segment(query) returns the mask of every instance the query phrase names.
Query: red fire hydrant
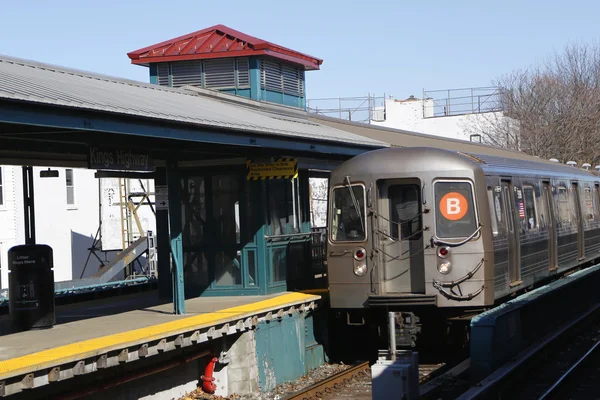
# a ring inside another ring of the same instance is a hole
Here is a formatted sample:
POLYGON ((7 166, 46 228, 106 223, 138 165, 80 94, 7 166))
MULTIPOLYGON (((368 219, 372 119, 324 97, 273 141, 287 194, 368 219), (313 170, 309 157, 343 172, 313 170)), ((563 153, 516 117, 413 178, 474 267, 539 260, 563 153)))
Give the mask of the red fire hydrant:
POLYGON ((217 387, 215 383, 214 384, 215 379, 213 375, 215 365, 218 361, 218 358, 214 357, 207 365, 205 369, 205 374, 201 378, 203 382, 202 388, 204 392, 211 394, 215 392, 217 387))

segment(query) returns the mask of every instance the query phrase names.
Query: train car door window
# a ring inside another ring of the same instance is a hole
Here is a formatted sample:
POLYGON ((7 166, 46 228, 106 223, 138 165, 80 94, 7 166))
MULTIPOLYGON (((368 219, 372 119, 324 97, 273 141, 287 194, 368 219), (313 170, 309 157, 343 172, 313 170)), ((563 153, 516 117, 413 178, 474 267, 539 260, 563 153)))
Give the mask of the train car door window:
POLYGON ((584 255, 584 234, 582 213, 580 197, 578 184, 576 182, 572 182, 571 185, 570 208, 575 218, 573 218, 576 222, 578 250, 579 259, 582 259, 584 255))
POLYGON ((554 211, 552 200, 550 181, 544 181, 543 184, 545 207, 545 215, 547 216, 548 242, 548 268, 552 271, 558 268, 557 263, 558 254, 557 245, 557 235, 554 211))
POLYGON ((497 236, 499 232, 498 229, 498 222, 501 221, 501 210, 499 201, 498 197, 494 193, 492 187, 488 187, 488 198, 490 213, 490 217, 493 235, 497 236))
POLYGON ((569 210, 568 197, 568 193, 566 187, 562 186, 557 187, 558 197, 558 208, 560 221, 564 223, 569 223, 571 220, 571 214, 569 210))
POLYGON ((409 240, 418 240, 421 236, 421 226, 419 192, 419 187, 416 185, 394 185, 389 187, 388 194, 390 201, 390 212, 392 224, 391 225, 391 235, 394 239, 409 240), (399 226, 401 235, 399 236, 399 226))
POLYGON ((523 190, 525 205, 525 217, 528 230, 538 230, 538 216, 536 200, 535 193, 533 186, 525 185, 527 186, 523 186, 523 190))
POLYGON ((512 185, 510 181, 506 181, 502 180, 502 190, 505 215, 506 217, 508 230, 507 234, 508 248, 508 279, 510 283, 510 287, 520 283, 520 259, 519 236, 515 229, 515 221, 516 215, 514 202, 516 197, 512 195, 512 185))
POLYGON ((585 187, 584 190, 584 206, 585 212, 584 219, 589 222, 591 222, 595 220, 594 211, 593 198, 592 193, 592 189, 589 187, 585 187))

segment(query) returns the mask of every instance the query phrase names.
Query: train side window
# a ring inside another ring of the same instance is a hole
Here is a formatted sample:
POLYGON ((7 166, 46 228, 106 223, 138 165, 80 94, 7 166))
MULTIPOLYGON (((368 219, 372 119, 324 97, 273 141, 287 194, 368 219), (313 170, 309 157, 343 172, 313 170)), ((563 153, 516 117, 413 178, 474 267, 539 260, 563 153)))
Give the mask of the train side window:
POLYGON ((595 220, 594 213, 594 209, 592 191, 590 187, 585 187, 584 190, 584 199, 585 215, 585 219, 588 221, 593 221, 595 220))
POLYGON ((493 191, 491 187, 488 187, 488 196, 490 215, 491 222, 493 235, 496 236, 498 235, 498 223, 501 216, 501 211, 499 201, 497 197, 495 196, 493 191))
POLYGON ((560 186, 557 188, 558 196, 558 205, 560 220, 563 222, 570 222, 570 213, 568 199, 568 192, 565 186, 560 186))
POLYGON ((529 230, 538 230, 538 217, 536 200, 534 188, 531 186, 527 185, 523 187, 524 198, 525 204, 525 214, 527 226, 529 230))

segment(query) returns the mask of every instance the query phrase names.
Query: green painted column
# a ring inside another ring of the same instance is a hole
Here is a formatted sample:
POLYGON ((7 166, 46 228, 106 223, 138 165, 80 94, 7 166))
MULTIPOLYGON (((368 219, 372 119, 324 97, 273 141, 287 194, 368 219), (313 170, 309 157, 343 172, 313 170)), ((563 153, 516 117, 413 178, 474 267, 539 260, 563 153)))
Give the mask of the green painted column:
POLYGON ((150 83, 153 84, 158 84, 158 68, 156 63, 151 63, 149 67, 150 77, 150 83))
MULTIPOLYGON (((158 295, 161 300, 172 301, 173 297, 172 286, 172 277, 170 268, 171 264, 170 238, 169 231, 169 215, 168 210, 161 207, 156 210, 156 218, 157 236, 156 234, 157 256, 158 284, 158 295)), ((156 167, 155 187, 167 187, 167 171, 165 167, 156 167)))
POLYGON ((185 314, 185 297, 183 267, 182 232, 181 188, 181 180, 177 159, 171 159, 167 161, 167 174, 169 218, 171 247, 171 254, 173 259, 172 278, 173 285, 172 287, 174 311, 175 314, 185 314))
POLYGON ((261 80, 260 59, 255 56, 254 57, 250 57, 249 61, 250 73, 250 98, 257 101, 261 100, 261 80))

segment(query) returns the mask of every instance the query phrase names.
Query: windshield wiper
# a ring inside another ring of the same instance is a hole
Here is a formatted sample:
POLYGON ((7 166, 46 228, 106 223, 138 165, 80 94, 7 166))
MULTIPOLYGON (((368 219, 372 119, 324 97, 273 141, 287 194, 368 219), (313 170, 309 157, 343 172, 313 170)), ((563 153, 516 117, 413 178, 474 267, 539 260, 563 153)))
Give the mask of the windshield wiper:
POLYGON ((353 192, 351 181, 349 176, 345 177, 348 182, 348 189, 349 189, 353 205, 356 210, 361 223, 361 227, 364 234, 366 231, 364 225, 364 223, 360 209, 360 205, 353 192))

